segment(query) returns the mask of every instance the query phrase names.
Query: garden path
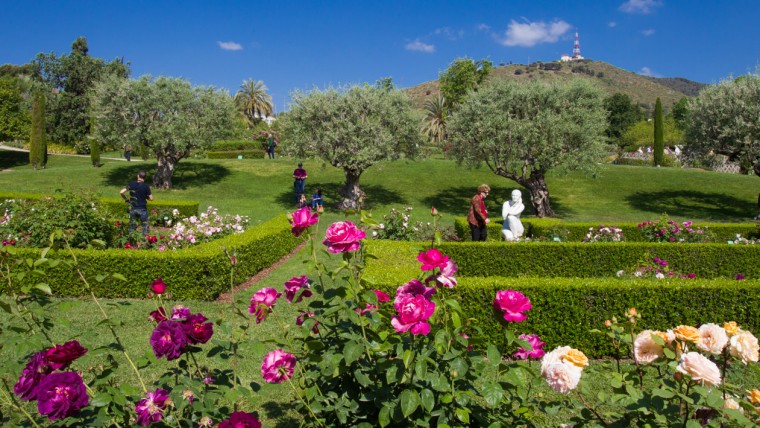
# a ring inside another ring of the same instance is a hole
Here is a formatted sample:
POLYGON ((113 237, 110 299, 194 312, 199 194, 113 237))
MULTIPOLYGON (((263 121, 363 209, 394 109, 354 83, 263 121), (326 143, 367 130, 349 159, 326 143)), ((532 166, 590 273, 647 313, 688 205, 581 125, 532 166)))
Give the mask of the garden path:
MULTIPOLYGON (((0 150, 4 150, 22 152, 28 152, 28 150, 20 148, 8 146, 0 143, 0 150)), ((49 153, 48 155, 60 156, 79 157, 85 157, 89 158, 89 155, 70 154, 58 153, 49 153)), ((113 157, 101 157, 102 159, 122 161, 127 161, 123 158, 113 157)), ((132 160, 142 162, 143 160, 137 156, 136 158, 132 158, 132 160)))

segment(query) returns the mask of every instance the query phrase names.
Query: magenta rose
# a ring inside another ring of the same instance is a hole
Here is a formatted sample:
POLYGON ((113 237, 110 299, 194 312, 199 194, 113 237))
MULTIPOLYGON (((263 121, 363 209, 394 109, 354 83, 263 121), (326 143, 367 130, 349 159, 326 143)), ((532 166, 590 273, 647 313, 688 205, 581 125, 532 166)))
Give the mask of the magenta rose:
POLYGON ((458 269, 457 265, 451 260, 448 260, 446 264, 442 267, 437 275, 432 275, 426 279, 425 283, 429 283, 435 281, 438 287, 452 288, 457 285, 457 281, 454 275, 458 269))
POLYGON ((56 420, 65 418, 74 415, 82 408, 88 405, 89 399, 85 386, 80 375, 72 372, 56 372, 48 375, 42 380, 37 390, 38 410, 41 415, 46 415, 49 420, 56 420))
POLYGON ((398 315, 392 317, 391 323, 398 333, 409 331, 414 335, 427 335, 430 331, 430 325, 426 320, 430 318, 434 312, 436 306, 434 302, 428 300, 422 295, 413 296, 409 295, 405 295, 398 299, 395 305, 398 315))
POLYGON ((213 323, 209 322, 207 318, 199 313, 190 315, 182 324, 183 329, 187 337, 190 344, 206 343, 213 336, 213 323))
POLYGON ((167 320, 159 323, 154 330, 150 338, 150 343, 153 349, 154 355, 158 358, 166 356, 167 360, 172 360, 180 357, 184 348, 188 344, 188 339, 183 328, 181 323, 175 321, 167 320))
POLYGON ((166 290, 166 285, 162 278, 156 278, 151 284, 151 288, 154 293, 158 295, 159 295, 163 294, 166 290))
POLYGON ((449 260, 448 256, 444 256, 439 250, 435 248, 430 249, 421 253, 417 256, 417 260, 422 263, 421 270, 426 271, 433 270, 437 268, 443 268, 449 260))
POLYGON ((259 323, 265 319, 271 311, 276 301, 282 294, 278 292, 273 288, 262 288, 252 296, 249 307, 249 313, 255 314, 257 323, 259 323))
POLYGON ((299 277, 294 277, 284 283, 286 298, 288 302, 292 303, 294 298, 298 291, 303 288, 305 289, 301 294, 298 299, 296 303, 300 302, 304 297, 310 297, 313 293, 309 290, 310 286, 310 279, 306 276, 301 276, 299 277))
POLYGON ((54 370, 50 367, 46 359, 44 350, 33 355, 27 363, 18 381, 13 388, 15 394, 25 401, 31 401, 36 399, 37 391, 38 386, 45 376, 54 370))
POLYGON ((408 295, 415 296, 421 295, 427 299, 431 298, 435 292, 435 288, 431 287, 426 287, 420 280, 414 279, 407 283, 397 289, 396 296, 394 302, 394 307, 400 299, 404 296, 408 295))
POLYGON ((218 428, 261 428, 262 424, 254 414, 243 412, 233 412, 230 416, 230 418, 223 421, 218 425, 218 428))
POLYGON ((291 378, 294 371, 296 360, 294 356, 280 349, 276 349, 266 355, 261 367, 261 372, 265 381, 269 383, 280 383, 291 378))
POLYGON ((159 388, 155 390, 147 392, 146 398, 141 399, 136 405, 135 410, 138 416, 137 421, 138 425, 147 426, 154 422, 162 421, 164 411, 170 402, 168 391, 159 388))
POLYGON ((496 297, 494 301, 494 306, 496 309, 504 312, 504 319, 509 322, 523 322, 527 317, 524 313, 532 308, 532 304, 528 298, 520 292, 512 290, 501 290, 496 293, 496 297))
POLYGON ((518 338, 526 340, 530 344, 533 349, 532 351, 528 351, 524 348, 519 348, 514 354, 515 357, 521 359, 527 359, 528 357, 536 359, 542 358, 545 354, 542 348, 545 346, 545 342, 541 341, 539 336, 534 334, 521 334, 518 338))
POLYGON ((151 312, 150 313, 147 320, 158 323, 167 319, 167 316, 166 311, 163 307, 159 307, 158 309, 151 312))
MULTIPOLYGON (((296 325, 301 326, 302 326, 306 318, 312 318, 316 315, 315 314, 314 312, 304 312, 300 314, 299 314, 296 319, 296 325)), ((319 333, 318 327, 320 322, 315 320, 315 322, 312 328, 312 332, 315 334, 319 333)))
POLYGON ((78 341, 74 340, 61 345, 57 345, 47 350, 45 356, 48 363, 53 369, 62 369, 68 367, 70 363, 87 353, 87 349, 83 348, 78 341))
POLYGON ((373 290, 373 291, 377 297, 378 302, 381 303, 389 302, 390 298, 388 294, 382 291, 378 290, 373 290))
POLYGON ((292 214, 291 229, 292 233, 297 237, 304 231, 314 224, 318 222, 318 213, 312 213, 310 207, 306 206, 297 210, 292 214))
POLYGON ((174 320, 183 319, 187 319, 191 314, 191 313, 190 309, 181 305, 177 305, 172 308, 172 312, 171 319, 174 320))
POLYGON ((360 241, 365 238, 366 234, 363 230, 359 229, 350 221, 333 223, 326 231, 326 238, 322 243, 327 246, 328 251, 337 254, 339 253, 355 251, 359 249, 361 244, 360 241))

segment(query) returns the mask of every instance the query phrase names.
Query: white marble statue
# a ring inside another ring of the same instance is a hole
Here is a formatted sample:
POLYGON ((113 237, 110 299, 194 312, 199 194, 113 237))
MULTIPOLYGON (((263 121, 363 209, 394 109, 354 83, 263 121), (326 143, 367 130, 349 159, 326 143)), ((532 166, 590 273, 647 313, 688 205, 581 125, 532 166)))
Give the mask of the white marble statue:
POLYGON ((525 207, 522 201, 520 190, 514 189, 511 194, 511 200, 504 203, 502 213, 503 221, 502 232, 503 236, 506 241, 514 241, 519 239, 524 234, 524 228, 520 220, 520 216, 525 207))

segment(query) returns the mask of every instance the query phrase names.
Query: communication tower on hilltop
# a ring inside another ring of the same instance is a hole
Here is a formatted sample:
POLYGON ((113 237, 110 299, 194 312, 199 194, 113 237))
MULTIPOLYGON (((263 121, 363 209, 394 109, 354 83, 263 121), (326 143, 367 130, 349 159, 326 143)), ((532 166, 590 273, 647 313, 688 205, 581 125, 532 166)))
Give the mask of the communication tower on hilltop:
POLYGON ((579 36, 577 31, 576 30, 572 58, 575 59, 583 59, 580 52, 579 36))

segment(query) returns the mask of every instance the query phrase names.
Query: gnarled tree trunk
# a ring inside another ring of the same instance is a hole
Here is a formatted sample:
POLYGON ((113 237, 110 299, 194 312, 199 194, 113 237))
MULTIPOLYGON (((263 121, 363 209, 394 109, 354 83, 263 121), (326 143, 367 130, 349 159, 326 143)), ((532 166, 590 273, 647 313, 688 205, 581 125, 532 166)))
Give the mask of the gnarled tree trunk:
POLYGON ((551 207, 548 188, 544 176, 542 175, 531 175, 528 179, 520 178, 515 178, 515 180, 529 191, 531 202, 534 208, 537 217, 541 218, 554 216, 555 214, 551 207))
POLYGON ((174 156, 161 153, 157 153, 157 169, 153 177, 153 187, 161 189, 169 189, 172 185, 172 178, 176 165, 180 159, 174 156))
POLYGON ((343 170, 346 178, 345 185, 339 189, 339 193, 344 199, 335 207, 340 210, 358 210, 362 208, 362 202, 365 195, 361 190, 359 184, 361 172, 347 170, 343 170))

